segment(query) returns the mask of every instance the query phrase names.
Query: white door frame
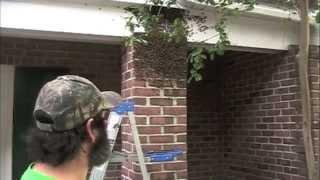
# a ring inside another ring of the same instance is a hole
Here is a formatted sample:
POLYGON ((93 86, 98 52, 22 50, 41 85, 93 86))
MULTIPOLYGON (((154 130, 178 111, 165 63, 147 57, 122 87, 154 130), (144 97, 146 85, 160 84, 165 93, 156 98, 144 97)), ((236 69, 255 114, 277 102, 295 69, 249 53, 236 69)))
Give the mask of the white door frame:
POLYGON ((6 65, 0 64, 0 177, 4 178, 4 180, 12 180, 12 146, 13 124, 13 116, 14 94, 14 87, 15 67, 12 65, 6 65))

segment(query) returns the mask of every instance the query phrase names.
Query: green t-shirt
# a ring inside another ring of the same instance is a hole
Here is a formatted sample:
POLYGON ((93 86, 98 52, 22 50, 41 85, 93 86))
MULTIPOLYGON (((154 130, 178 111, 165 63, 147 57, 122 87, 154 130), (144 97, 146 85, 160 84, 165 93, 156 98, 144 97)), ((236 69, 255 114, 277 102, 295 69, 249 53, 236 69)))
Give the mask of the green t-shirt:
POLYGON ((47 176, 44 174, 40 172, 35 170, 32 168, 34 164, 30 164, 27 169, 22 176, 20 180, 54 180, 54 178, 53 177, 47 176))

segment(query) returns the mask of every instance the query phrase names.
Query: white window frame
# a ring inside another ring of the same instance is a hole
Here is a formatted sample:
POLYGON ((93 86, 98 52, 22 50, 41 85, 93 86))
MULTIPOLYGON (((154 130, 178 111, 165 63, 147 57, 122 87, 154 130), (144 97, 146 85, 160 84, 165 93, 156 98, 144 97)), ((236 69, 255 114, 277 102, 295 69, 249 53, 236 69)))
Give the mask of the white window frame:
POLYGON ((15 67, 12 65, 6 65, 0 64, 0 176, 8 180, 12 179, 12 146, 13 124, 13 115, 14 93, 14 89, 15 67))

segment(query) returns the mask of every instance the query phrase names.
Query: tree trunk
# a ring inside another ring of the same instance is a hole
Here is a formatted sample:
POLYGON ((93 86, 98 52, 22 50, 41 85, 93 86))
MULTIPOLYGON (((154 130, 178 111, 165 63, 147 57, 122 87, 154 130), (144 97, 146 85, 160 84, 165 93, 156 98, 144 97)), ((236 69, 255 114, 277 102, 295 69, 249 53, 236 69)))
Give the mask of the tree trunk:
POLYGON ((301 20, 300 23, 300 33, 299 52, 297 60, 298 60, 298 66, 301 97, 302 104, 303 126, 303 136, 305 152, 307 169, 308 179, 311 180, 319 180, 319 176, 315 166, 315 161, 313 145, 312 140, 312 116, 310 94, 309 82, 308 73, 309 49, 310 33, 308 11, 309 7, 308 0, 298 0, 299 10, 301 20))

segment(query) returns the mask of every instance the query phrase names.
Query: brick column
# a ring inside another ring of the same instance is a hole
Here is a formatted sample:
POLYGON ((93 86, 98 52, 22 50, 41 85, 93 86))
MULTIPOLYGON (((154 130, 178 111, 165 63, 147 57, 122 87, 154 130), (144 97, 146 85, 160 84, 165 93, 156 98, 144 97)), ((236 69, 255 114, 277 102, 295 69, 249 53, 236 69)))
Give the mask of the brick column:
MULTIPOLYGON (((151 175, 151 179, 164 180, 183 179, 187 179, 186 140, 186 79, 182 78, 173 78, 169 80, 164 80, 155 74, 150 78, 145 77, 141 72, 145 70, 136 65, 141 60, 136 57, 137 50, 133 48, 128 48, 124 54, 122 65, 122 96, 135 102, 135 117, 137 124, 142 148, 144 152, 154 150, 154 151, 167 150, 174 148, 181 148, 185 153, 173 161, 162 163, 148 163, 147 167, 151 175)), ((142 179, 139 168, 139 163, 128 161, 122 164, 122 179, 132 179, 137 180, 142 179)), ((129 153, 135 151, 130 127, 127 119, 125 119, 122 125, 122 150, 129 153)), ((181 65, 186 69, 186 64, 181 65)), ((138 51, 144 51, 140 49, 138 51)))

